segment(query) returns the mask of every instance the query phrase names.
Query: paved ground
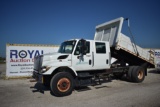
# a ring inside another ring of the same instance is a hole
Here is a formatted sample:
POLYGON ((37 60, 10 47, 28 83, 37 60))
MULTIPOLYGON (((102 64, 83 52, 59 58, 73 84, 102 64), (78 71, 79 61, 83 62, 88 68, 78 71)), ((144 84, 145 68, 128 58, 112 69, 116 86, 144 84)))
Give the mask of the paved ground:
MULTIPOLYGON (((111 82, 100 85, 99 86, 83 88, 83 90, 77 90, 73 91, 72 95, 64 97, 56 97, 51 94, 49 89, 44 87, 40 84, 32 83, 29 82, 29 79, 12 79, 8 80, 0 79, 0 107, 160 107, 160 74, 158 73, 154 70, 148 70, 148 76, 146 77, 144 82, 139 84, 126 82, 127 81, 113 80, 111 82)), ((1 72, 3 72, 2 68, 6 68, 2 65, 1 64, 0 69, 1 74, 4 74, 1 72)))
POLYGON ((5 73, 6 69, 6 64, 0 64, 0 78, 4 78, 6 74, 6 71, 5 73))

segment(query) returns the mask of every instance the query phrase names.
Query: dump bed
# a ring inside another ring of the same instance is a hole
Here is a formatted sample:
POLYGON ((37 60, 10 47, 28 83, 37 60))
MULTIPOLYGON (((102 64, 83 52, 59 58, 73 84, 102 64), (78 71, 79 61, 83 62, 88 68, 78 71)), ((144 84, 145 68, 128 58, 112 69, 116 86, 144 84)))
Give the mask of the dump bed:
POLYGON ((111 50, 111 56, 119 60, 123 60, 131 65, 140 65, 147 62, 150 66, 151 67, 155 67, 154 60, 154 54, 145 50, 139 46, 135 44, 131 41, 130 37, 127 36, 121 33, 123 21, 125 19, 121 17, 114 20, 101 24, 97 26, 96 25, 96 30, 94 40, 105 41, 109 41, 111 50))

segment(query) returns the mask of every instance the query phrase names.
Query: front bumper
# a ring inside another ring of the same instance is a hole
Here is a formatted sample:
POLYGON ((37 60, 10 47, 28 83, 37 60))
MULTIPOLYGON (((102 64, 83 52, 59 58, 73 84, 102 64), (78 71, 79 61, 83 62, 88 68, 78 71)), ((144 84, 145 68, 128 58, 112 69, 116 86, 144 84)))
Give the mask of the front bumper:
POLYGON ((33 71, 33 75, 32 76, 37 82, 42 83, 43 83, 43 75, 40 74, 35 71, 33 71))

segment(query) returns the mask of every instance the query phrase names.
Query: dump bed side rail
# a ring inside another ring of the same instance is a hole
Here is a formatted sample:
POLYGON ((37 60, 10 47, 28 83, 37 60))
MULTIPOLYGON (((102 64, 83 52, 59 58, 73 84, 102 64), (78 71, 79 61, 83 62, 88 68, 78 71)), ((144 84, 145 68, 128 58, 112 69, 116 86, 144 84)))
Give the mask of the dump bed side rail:
POLYGON ((130 38, 121 33, 121 35, 119 36, 117 44, 115 48, 116 50, 120 50, 120 49, 125 51, 128 52, 128 53, 140 58, 141 59, 151 64, 152 65, 154 65, 154 55, 151 51, 150 53, 139 46, 138 46, 131 42, 130 38), (135 48, 136 46, 137 50, 135 48))

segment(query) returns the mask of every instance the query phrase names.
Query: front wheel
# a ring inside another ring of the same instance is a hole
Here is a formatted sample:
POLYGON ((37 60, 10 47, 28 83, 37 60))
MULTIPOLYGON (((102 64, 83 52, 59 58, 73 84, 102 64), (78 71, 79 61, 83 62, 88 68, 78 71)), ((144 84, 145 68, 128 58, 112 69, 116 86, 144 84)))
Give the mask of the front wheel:
POLYGON ((70 73, 66 72, 60 72, 56 74, 52 77, 50 84, 51 90, 55 96, 61 97, 62 96, 70 95, 72 93, 74 86, 74 82, 73 77, 70 73))

